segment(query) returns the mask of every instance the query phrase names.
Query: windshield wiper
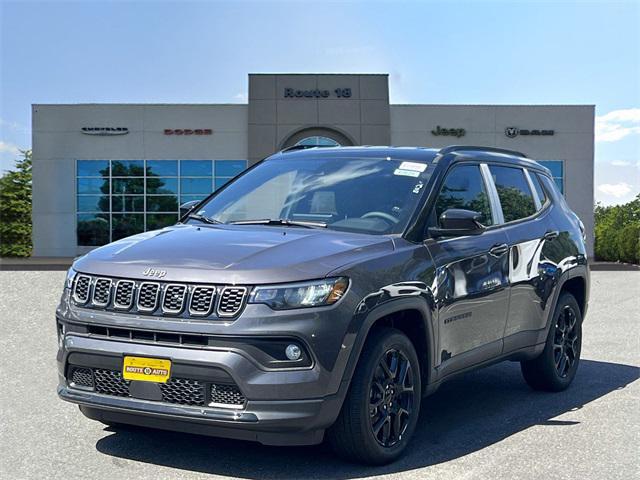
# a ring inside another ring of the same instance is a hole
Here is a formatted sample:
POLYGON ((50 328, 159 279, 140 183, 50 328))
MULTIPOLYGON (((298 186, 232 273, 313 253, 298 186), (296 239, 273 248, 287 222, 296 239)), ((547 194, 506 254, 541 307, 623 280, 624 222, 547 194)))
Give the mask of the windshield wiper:
POLYGON ((251 220, 242 220, 230 222, 230 224, 237 225, 263 225, 286 226, 292 226, 308 228, 327 228, 327 224, 323 222, 302 221, 283 219, 255 219, 251 220))
POLYGON ((223 223, 219 221, 209 217, 197 214, 189 214, 187 218, 189 219, 193 219, 209 224, 221 224, 223 223))

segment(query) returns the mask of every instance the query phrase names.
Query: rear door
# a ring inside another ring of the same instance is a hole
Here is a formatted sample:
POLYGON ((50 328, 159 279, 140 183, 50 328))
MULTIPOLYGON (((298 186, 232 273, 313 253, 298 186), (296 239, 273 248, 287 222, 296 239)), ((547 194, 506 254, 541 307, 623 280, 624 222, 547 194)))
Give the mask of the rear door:
POLYGON ((430 239, 425 242, 434 260, 436 269, 436 284, 434 290, 438 313, 439 341, 439 357, 435 361, 441 364, 439 368, 442 376, 459 369, 469 366, 500 354, 508 307, 508 250, 506 234, 499 228, 492 227, 498 222, 498 218, 491 208, 490 187, 478 164, 457 164, 449 171, 437 197, 434 209, 431 213, 430 226, 436 226, 441 213, 450 208, 460 208, 476 211, 482 214, 481 222, 489 228, 480 235, 430 239))
POLYGON ((528 341, 528 337, 535 339, 535 331, 544 328, 544 292, 546 288, 546 272, 551 265, 546 265, 545 251, 557 235, 550 218, 547 198, 534 173, 518 166, 489 165, 489 171, 494 183, 501 208, 503 228, 508 240, 509 248, 508 256, 510 293, 509 312, 504 334, 505 338, 505 352, 528 346, 533 340, 528 341))

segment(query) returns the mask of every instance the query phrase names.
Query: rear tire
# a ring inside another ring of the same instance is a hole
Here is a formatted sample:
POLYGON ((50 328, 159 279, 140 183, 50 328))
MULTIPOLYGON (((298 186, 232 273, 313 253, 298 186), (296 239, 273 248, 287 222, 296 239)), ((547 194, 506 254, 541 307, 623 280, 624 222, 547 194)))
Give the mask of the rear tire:
POLYGON ((347 460, 362 463, 380 465, 392 462, 402 454, 414 432, 420 409, 421 393, 420 366, 414 346, 407 336, 397 329, 385 328, 373 332, 367 340, 359 360, 340 414, 334 425, 328 430, 328 440, 336 453, 347 460))
POLYGON ((582 315, 578 304, 574 296, 565 292, 560 295, 555 308, 544 350, 538 357, 532 360, 521 362, 521 370, 525 380, 533 389, 537 390, 557 392, 565 389, 572 383, 579 365, 582 335, 582 315))

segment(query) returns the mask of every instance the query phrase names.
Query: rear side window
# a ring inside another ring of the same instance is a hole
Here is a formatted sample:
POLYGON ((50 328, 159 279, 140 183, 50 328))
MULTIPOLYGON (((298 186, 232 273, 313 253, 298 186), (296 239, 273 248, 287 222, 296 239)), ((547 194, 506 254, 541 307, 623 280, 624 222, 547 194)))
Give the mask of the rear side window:
POLYGON ((535 190, 536 190, 541 205, 545 205, 547 198, 546 193, 540 182, 540 180, 537 174, 529 170, 529 175, 535 190))
POLYGON ((527 181, 524 175, 524 171, 520 168, 496 166, 488 166, 495 184, 502 208, 505 223, 521 219, 533 215, 536 211, 533 196, 527 181))
POLYGON ((443 212, 448 209, 464 209, 474 211, 481 214, 480 222, 486 226, 493 224, 489 200, 481 173, 478 165, 461 165, 453 168, 448 174, 436 201, 435 212, 438 219, 443 212))

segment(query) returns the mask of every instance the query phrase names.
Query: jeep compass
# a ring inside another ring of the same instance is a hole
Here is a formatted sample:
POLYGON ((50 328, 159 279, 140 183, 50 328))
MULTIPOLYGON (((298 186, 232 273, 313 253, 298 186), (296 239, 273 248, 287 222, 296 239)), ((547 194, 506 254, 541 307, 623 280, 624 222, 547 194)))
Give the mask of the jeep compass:
POLYGON ((185 207, 179 224, 129 237, 96 249, 75 261, 68 273, 57 313, 59 396, 78 405, 85 416, 109 425, 128 424, 260 442, 269 445, 308 445, 327 440, 340 455, 355 461, 379 465, 395 460, 408 445, 417 425, 422 399, 455 375, 502 360, 519 361, 525 381, 535 390, 561 391, 571 384, 580 361, 582 322, 587 309, 590 288, 583 225, 566 203, 548 170, 518 152, 484 147, 454 146, 441 149, 378 147, 289 148, 263 160, 202 201, 185 207))

